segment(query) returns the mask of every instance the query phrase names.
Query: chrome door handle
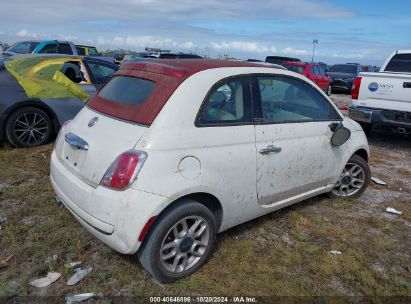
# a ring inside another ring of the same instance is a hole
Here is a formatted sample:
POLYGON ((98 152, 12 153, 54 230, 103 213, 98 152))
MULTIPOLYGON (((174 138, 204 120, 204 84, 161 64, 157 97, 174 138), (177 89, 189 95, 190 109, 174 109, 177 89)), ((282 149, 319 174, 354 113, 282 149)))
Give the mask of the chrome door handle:
POLYGON ((268 154, 277 153, 281 152, 281 147, 275 147, 274 145, 271 145, 267 146, 267 147, 260 150, 259 151, 260 154, 264 155, 268 154))
POLYGON ((89 146, 87 142, 78 136, 70 132, 66 134, 65 135, 65 141, 71 145, 78 148, 78 149, 87 150, 89 149, 89 146))

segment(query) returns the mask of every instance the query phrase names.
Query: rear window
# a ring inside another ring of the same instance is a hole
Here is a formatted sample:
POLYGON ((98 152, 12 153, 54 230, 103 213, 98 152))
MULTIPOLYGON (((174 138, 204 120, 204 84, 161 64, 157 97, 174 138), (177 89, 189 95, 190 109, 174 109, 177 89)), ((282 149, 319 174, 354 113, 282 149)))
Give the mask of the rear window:
POLYGON ((394 72, 400 72, 411 73, 411 54, 397 54, 393 56, 393 57, 387 65, 385 69, 385 71, 394 72))
POLYGON ((90 108, 99 112, 122 120, 149 126, 157 116, 169 98, 185 78, 171 76, 134 69, 130 70, 120 69, 114 77, 109 80, 103 87, 98 94, 91 98, 87 105, 90 108))
POLYGON ((305 66, 294 65, 284 64, 283 65, 284 67, 289 70, 300 74, 304 73, 305 69, 305 66))
POLYGON ((151 94, 155 86, 155 82, 138 78, 125 76, 118 76, 111 79, 102 89, 99 93, 99 96, 103 98, 111 101, 116 103, 120 103, 130 105, 137 105, 142 103, 146 101, 151 94))
POLYGON ((356 74, 357 72, 357 66, 353 65, 333 65, 330 69, 329 71, 332 72, 346 73, 351 74, 356 74))

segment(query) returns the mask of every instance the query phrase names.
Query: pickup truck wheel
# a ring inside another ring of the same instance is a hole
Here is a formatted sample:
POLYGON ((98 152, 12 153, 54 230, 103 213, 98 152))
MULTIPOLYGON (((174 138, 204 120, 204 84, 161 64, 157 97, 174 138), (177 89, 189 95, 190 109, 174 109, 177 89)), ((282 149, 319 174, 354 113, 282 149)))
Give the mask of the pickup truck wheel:
POLYGON ((357 155, 353 155, 347 163, 332 191, 328 193, 329 197, 333 198, 337 198, 354 199, 360 197, 367 187, 369 183, 370 177, 371 175, 369 167, 367 163, 364 159, 357 155))
POLYGON ((372 128, 372 124, 366 123, 361 122, 360 124, 363 129, 364 133, 367 135, 369 135, 371 132, 372 128))
POLYGON ((43 111, 37 108, 31 107, 25 107, 17 110, 11 114, 6 123, 6 138, 12 146, 19 148, 28 148, 43 145, 49 141, 53 132, 52 122, 49 116, 43 111))
POLYGON ((211 211, 203 205, 193 200, 186 199, 158 218, 154 224, 155 225, 144 242, 138 253, 139 260, 143 267, 158 280, 165 283, 169 283, 187 276, 195 272, 207 261, 211 254, 215 242, 217 229, 215 217, 211 211))

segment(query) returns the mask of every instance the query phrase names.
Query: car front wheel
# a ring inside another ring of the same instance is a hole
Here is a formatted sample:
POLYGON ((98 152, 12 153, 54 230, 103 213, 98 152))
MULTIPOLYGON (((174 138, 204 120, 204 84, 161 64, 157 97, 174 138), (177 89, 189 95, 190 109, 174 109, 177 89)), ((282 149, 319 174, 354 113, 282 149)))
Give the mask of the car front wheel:
POLYGON ((366 189, 369 183, 370 177, 371 175, 369 167, 367 163, 364 159, 357 155, 353 155, 347 163, 345 167, 333 189, 328 195, 332 198, 339 198, 354 199, 360 197, 361 195, 366 189))
POLYGON ((160 216, 156 221, 153 228, 138 253, 139 259, 144 268, 154 276, 158 280, 162 282, 169 283, 187 276, 195 272, 207 261, 211 254, 215 242, 217 229, 214 215, 207 207, 195 201, 187 199, 181 202, 160 216))

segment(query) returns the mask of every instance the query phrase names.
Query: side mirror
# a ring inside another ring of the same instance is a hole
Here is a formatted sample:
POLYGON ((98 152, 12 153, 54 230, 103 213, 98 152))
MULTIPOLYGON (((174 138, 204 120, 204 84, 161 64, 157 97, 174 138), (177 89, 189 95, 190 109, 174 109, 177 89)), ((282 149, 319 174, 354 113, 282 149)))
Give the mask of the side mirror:
POLYGON ((337 147, 338 147, 344 144, 349 139, 351 135, 351 131, 347 128, 340 124, 336 129, 332 137, 331 138, 331 145, 337 147))

